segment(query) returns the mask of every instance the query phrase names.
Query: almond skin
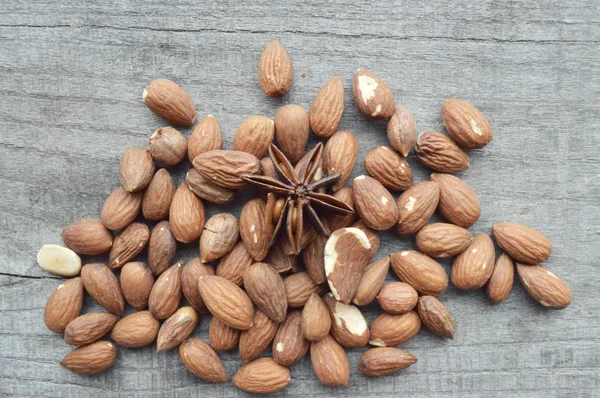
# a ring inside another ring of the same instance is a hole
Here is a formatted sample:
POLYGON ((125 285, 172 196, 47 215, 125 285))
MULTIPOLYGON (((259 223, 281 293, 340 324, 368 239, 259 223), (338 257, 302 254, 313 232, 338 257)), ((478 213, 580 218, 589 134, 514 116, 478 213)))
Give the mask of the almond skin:
POLYGON ((105 341, 99 341, 84 347, 77 348, 66 355, 60 363, 61 366, 75 373, 86 375, 93 375, 102 373, 111 367, 115 363, 116 357, 116 349, 112 343, 105 341))
POLYGON ((351 348, 356 347, 363 347, 369 342, 369 330, 367 322, 358 308, 353 305, 349 305, 338 302, 330 292, 324 296, 324 301, 327 307, 330 316, 331 324, 331 336, 342 346, 351 348))
POLYGON ((122 267, 120 274, 120 283, 124 297, 128 304, 136 310, 141 311, 147 308, 150 293, 154 284, 154 277, 150 268, 144 262, 129 262, 122 267))
POLYGON ((298 256, 294 255, 287 256, 284 252, 282 247, 276 244, 270 248, 266 258, 264 260, 267 264, 271 266, 276 272, 280 273, 292 272, 296 272, 296 267, 298 256))
POLYGON ((348 360, 346 353, 343 347, 338 343, 329 335, 318 342, 311 343, 310 354, 313 368, 318 378, 324 384, 333 387, 342 387, 348 385, 350 377, 350 372, 348 360))
POLYGON ((331 320, 327 306, 325 304, 318 294, 312 293, 302 311, 302 331, 305 338, 311 342, 316 342, 321 340, 328 335, 331 327, 331 320))
POLYGON ((391 91, 385 83, 379 77, 369 70, 365 68, 360 68, 355 72, 353 80, 353 94, 355 102, 360 111, 369 119, 388 119, 393 115, 395 108, 395 103, 393 95, 391 91))
POLYGON ((436 297, 430 296, 423 296, 419 298, 417 308, 418 314, 423 324, 434 333, 438 336, 453 340, 455 332, 455 324, 450 314, 446 308, 436 297))
POLYGON ((415 311, 411 311, 401 315, 393 315, 385 313, 376 318, 372 323, 370 327, 370 344, 376 346, 395 346, 406 342, 413 338, 419 332, 421 325, 421 320, 415 311))
POLYGON ((394 271, 400 280, 412 286, 419 294, 438 296, 442 294, 446 289, 448 285, 448 277, 445 270, 439 263, 427 256, 416 251, 408 250, 400 251, 390 254, 391 266, 394 271))
POLYGON ((308 139, 309 133, 309 118, 307 112, 302 106, 290 104, 279 108, 276 114, 274 122, 275 132, 275 138, 279 148, 288 158, 294 165, 302 158, 308 139))
POLYGON ((553 273, 539 266, 531 265, 526 265, 517 263, 517 272, 520 280, 526 291, 534 300, 545 308, 554 309, 562 309, 568 306, 572 301, 572 293, 567 283, 553 273))
POLYGON ((489 280, 486 288, 486 292, 492 303, 497 304, 506 300, 510 293, 514 282, 514 269, 515 267, 512 259, 504 252, 496 261, 492 275, 489 280))
POLYGON ((226 371, 222 362, 216 353, 207 343, 200 339, 195 338, 191 338, 184 341, 179 348, 179 356, 186 369, 202 380, 215 383, 224 383, 228 381, 228 377, 226 371))
POLYGON ((355 305, 363 306, 367 305, 373 301, 380 291, 384 284, 385 279, 389 270, 390 258, 386 256, 367 265, 356 294, 352 301, 355 305))
POLYGON ((274 121, 261 115, 252 115, 241 123, 236 132, 233 143, 233 147, 234 151, 242 151, 253 155, 258 158, 262 158, 264 156, 273 140, 275 133, 274 121))
POLYGON ((160 117, 171 123, 182 126, 192 126, 196 118, 196 111, 188 94, 178 85, 174 82, 167 79, 154 79, 145 88, 143 94, 143 101, 150 110, 160 117))
POLYGON ((266 211, 266 202, 261 199, 253 199, 245 204, 241 211, 240 220, 240 235, 248 252, 255 261, 262 261, 267 255, 272 232, 271 226, 267 224, 266 211))
POLYGON ((189 190, 185 181, 179 187, 174 194, 170 209, 169 220, 172 234, 177 240, 183 243, 188 243, 199 238, 202 232, 206 218, 204 206, 201 200, 189 190))
POLYGON ((231 250, 238 240, 239 234, 239 224, 236 217, 228 213, 221 213, 213 216, 205 223, 204 228, 200 237, 200 258, 202 262, 208 262, 219 258, 231 250))
POLYGON ((92 298, 100 305, 112 313, 119 315, 123 314, 125 303, 124 297, 118 281, 114 274, 108 266, 98 263, 84 265, 81 271, 81 280, 85 289, 92 298))
POLYGON ((552 245, 548 238, 540 232, 532 228, 512 222, 502 222, 492 225, 492 232, 498 244, 509 256, 522 263, 535 265, 543 262, 550 256, 552 249, 552 245))
POLYGON ((172 262, 175 256, 176 250, 176 240, 171 231, 170 223, 167 221, 161 221, 152 230, 148 246, 148 263, 154 275, 157 276, 166 270, 172 262))
POLYGON ((479 219, 481 212, 479 199, 471 187, 453 175, 447 174, 435 173, 431 175, 430 180, 437 183, 440 191, 438 207, 439 212, 449 221, 454 224, 466 228, 471 226, 479 219))
POLYGON ((99 255, 108 251, 111 247, 113 243, 113 233, 103 225, 100 219, 83 219, 75 222, 66 227, 62 232, 61 237, 66 246, 78 254, 93 256, 99 255))
POLYGON ((224 278, 217 276, 206 275, 200 277, 198 281, 198 287, 201 295, 209 311, 230 327, 241 330, 246 330, 251 326, 254 315, 254 310, 252 302, 245 292, 236 285, 224 278))
POLYGON ((414 181, 413 173, 407 161, 391 148, 386 146, 379 146, 368 152, 364 160, 364 166, 368 173, 378 181, 385 187, 392 190, 403 191, 409 188, 413 185, 414 181))
POLYGON ((101 218, 103 224, 109 229, 114 231, 121 230, 125 228, 134 221, 140 212, 143 196, 143 192, 128 193, 123 187, 119 187, 107 198, 102 209, 101 218))
POLYGON ((467 102, 456 99, 447 99, 442 106, 442 118, 445 128, 455 141, 462 147, 471 149, 476 148, 480 148, 488 144, 493 138, 493 131, 488 121, 479 110, 467 102))
POLYGON ((291 275, 284 279, 284 283, 288 304, 288 308, 300 308, 304 306, 313 293, 322 294, 324 290, 324 286, 315 284, 315 283, 306 272, 298 272, 291 275))
POLYGON ((158 277, 151 291, 148 303, 148 307, 154 317, 159 320, 163 320, 171 316, 177 309, 181 300, 181 276, 184 262, 180 261, 170 267, 158 277))
POLYGON ((260 160, 261 167, 263 172, 263 175, 277 179, 278 178, 275 169, 274 164, 271 158, 269 157, 265 157, 260 160))
POLYGON ((416 290, 408 284, 403 282, 392 282, 384 285, 378 295, 377 300, 382 309, 387 313, 395 315, 403 314, 414 309, 418 300, 418 294, 416 290))
POLYGON ((165 169, 161 167, 155 174, 150 183, 144 191, 142 202, 142 215, 148 220, 163 220, 168 218, 171 202, 176 189, 172 178, 169 172, 165 169))
POLYGON ((351 227, 360 229, 364 232, 368 239, 371 246, 369 250, 366 255, 367 259, 369 260, 374 257, 377 253, 379 249, 380 245, 380 239, 377 231, 374 230, 365 226, 364 222, 361 220, 354 222, 351 227))
POLYGON ((401 106, 396 107, 392 116, 389 120, 387 126, 387 136, 391 146, 403 156, 406 158, 412 149, 416 139, 416 123, 412 112, 408 109, 401 106))
POLYGON ((186 176, 186 182, 190 191, 200 198, 209 202, 219 204, 227 204, 232 202, 235 198, 235 191, 230 189, 221 187, 213 184, 201 175, 194 169, 190 169, 186 176))
POLYGON ((324 255, 325 246, 329 238, 318 234, 305 249, 301 252, 306 271, 314 282, 317 284, 327 283, 327 279, 325 274, 324 255))
POLYGON ((171 349, 182 343, 192 333, 198 322, 198 315, 192 307, 187 306, 178 309, 175 313, 165 320, 159 330, 157 338, 157 352, 159 352, 171 349))
POLYGON ((116 269, 121 268, 123 265, 132 260, 145 249, 150 237, 150 232, 146 224, 140 223, 132 223, 119 235, 114 240, 109 256, 109 263, 111 268, 116 269))
POLYGON ((148 144, 149 150, 151 155, 154 160, 168 166, 173 166, 181 162, 185 158, 187 151, 187 142, 184 136, 177 130, 169 126, 157 129, 149 139, 148 144))
POLYGON ((68 280, 57 287, 50 296, 46 303, 44 313, 44 321, 47 327, 52 331, 59 334, 63 333, 70 322, 78 317, 82 307, 84 294, 83 289, 83 285, 80 277, 76 277, 68 280))
POLYGON ((202 263, 199 257, 197 257, 189 261, 183 268, 181 281, 183 294, 190 304, 199 314, 203 314, 209 312, 205 305, 198 290, 198 285, 197 285, 199 277, 203 275, 214 275, 215 271, 211 265, 202 263))
POLYGON ((382 376, 389 375, 405 368, 417 362, 417 358, 413 355, 406 351, 392 347, 376 347, 369 350, 362 354, 359 361, 359 369, 362 374, 369 376, 382 376))
POLYGON ((340 173, 341 177, 339 181, 332 186, 332 191, 337 192, 343 187, 350 176, 356 162, 358 154, 358 143, 354 134, 348 131, 338 131, 330 137, 325 146, 323 152, 323 164, 325 172, 328 175, 340 173))
POLYGON ((238 345, 241 334, 240 330, 232 328, 221 321, 215 316, 213 316, 209 328, 209 337, 210 345, 217 351, 233 351, 238 345))
POLYGON ((417 184, 405 191, 398 199, 396 203, 399 215, 396 230, 399 234, 403 235, 415 233, 424 227, 435 211, 439 201, 439 188, 437 184, 429 181, 425 181, 417 184))
POLYGON ((342 116, 344 108, 344 89, 341 77, 336 76, 324 84, 318 93, 313 102, 310 109, 310 127, 317 136, 323 138, 327 138, 334 134, 338 126, 342 116))
POLYGON ((391 228, 398 222, 399 212, 393 197, 385 187, 375 179, 368 176, 362 175, 355 178, 353 182, 354 207, 357 212, 366 226, 372 229, 379 230, 386 230, 391 228))
POLYGON ((285 367, 278 365, 272 358, 259 358, 243 366, 238 371, 232 379, 233 384, 240 389, 246 392, 260 394, 273 393, 284 389, 289 383, 291 378, 289 370, 285 367))
POLYGON ((287 310, 287 300, 284 283, 281 277, 272 267, 265 263, 255 263, 244 271, 243 277, 244 287, 248 295, 261 311, 268 315, 272 319, 278 322, 284 322, 287 310))
POLYGON ((202 176, 213 184, 228 189, 237 189, 247 187, 247 183, 240 178, 241 175, 248 174, 260 174, 261 170, 260 160, 255 156, 246 152, 226 150, 213 150, 201 154, 196 157, 193 162, 194 167, 202 176))
POLYGON ((149 150, 139 147, 134 147, 124 152, 121 158, 119 171, 121 184, 126 191, 131 193, 143 190, 150 182, 154 174, 155 169, 155 165, 149 150))
POLYGON ((305 338, 302 331, 302 315, 300 311, 296 310, 288 313, 284 322, 280 325, 273 341, 272 349, 274 361, 280 365, 289 367, 297 363, 305 356, 308 351, 310 343, 305 338))
POLYGON ((285 49, 278 40, 273 40, 264 49, 259 61, 258 72, 259 83, 264 94, 270 97, 279 97, 285 95, 291 88, 293 80, 293 71, 290 57, 285 49))
POLYGON ((482 287, 490 278, 494 269, 495 253, 494 245, 489 235, 485 234, 478 234, 473 239, 471 243, 462 254, 457 257, 452 266, 451 277, 452 275, 452 282, 459 290, 469 290, 482 287))
POLYGON ((237 285, 241 285, 243 281, 243 274, 246 269, 251 266, 254 262, 243 241, 240 241, 233 247, 234 248, 222 257, 216 270, 216 275, 224 278, 232 282, 237 285))
POLYGON ((109 313, 97 312, 89 313, 79 316, 68 324, 64 332, 64 339, 67 344, 78 346, 84 346, 92 343, 102 337, 111 330, 119 319, 117 316, 109 313))
POLYGON ((261 311, 257 309, 252 326, 248 329, 241 332, 239 343, 240 358, 242 362, 246 363, 258 357, 271 343, 276 334, 279 327, 279 323, 274 321, 261 311))
POLYGON ((219 124, 214 116, 208 115, 200 121, 195 127, 188 141, 188 149, 187 151, 190 162, 193 162, 194 158, 200 154, 206 152, 213 150, 219 150, 223 148, 222 136, 219 124))
POLYGON ((433 223, 425 226, 416 234, 416 243, 420 251, 433 258, 444 258, 457 255, 463 252, 469 245, 472 239, 472 234, 464 228, 448 223, 433 223))
POLYGON ((463 171, 469 168, 470 164, 469 156, 453 141, 445 135, 434 131, 427 130, 422 132, 417 139, 416 154, 420 162, 426 166, 438 172, 451 173, 463 171))
POLYGON ((112 331, 110 337, 115 343, 124 348, 137 348, 152 344, 156 338, 159 330, 159 321, 154 318, 150 311, 141 311, 128 315, 117 322, 112 331))
MULTIPOLYGON (((324 214, 323 219, 324 224, 326 224, 331 232, 341 228, 349 227, 353 222, 355 217, 354 213, 346 215, 337 214, 333 213, 324 214)), ((346 204, 354 210, 354 205, 353 192, 352 188, 348 187, 343 187, 333 194, 335 198, 340 200, 346 204)))

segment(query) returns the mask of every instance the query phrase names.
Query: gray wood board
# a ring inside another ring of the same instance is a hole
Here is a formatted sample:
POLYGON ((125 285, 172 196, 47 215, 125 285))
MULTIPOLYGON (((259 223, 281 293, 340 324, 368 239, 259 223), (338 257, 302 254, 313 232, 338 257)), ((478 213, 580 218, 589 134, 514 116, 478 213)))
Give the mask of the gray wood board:
MULTIPOLYGON (((414 111, 419 129, 442 130, 440 111, 443 100, 455 96, 477 105, 490 120, 496 139, 483 150, 471 151, 471 168, 459 175, 476 190, 482 203, 482 217, 471 231, 489 233, 493 222, 510 220, 537 227, 551 238, 555 250, 546 265, 572 285, 574 303, 564 311, 546 311, 531 301, 517 282, 507 302, 492 306, 482 291, 462 293, 451 287, 442 297, 458 325, 455 341, 443 341, 425 330, 403 347, 420 358, 416 365, 395 375, 378 379, 361 376, 356 365, 363 349, 347 350, 353 375, 349 387, 335 390, 322 386, 313 373, 309 356, 291 369, 292 381, 282 396, 449 396, 472 397, 503 396, 597 396, 600 389, 600 316, 598 308, 600 241, 600 155, 600 4, 597 0, 396 2, 325 1, 261 2, 131 1, 100 2, 67 0, 58 2, 4 0, 0 12, 0 240, 0 395, 42 396, 244 396, 232 385, 211 385, 200 381, 184 369, 175 350, 157 355, 152 348, 119 351, 116 365, 102 376, 83 377, 67 372, 57 363, 71 348, 43 326, 44 301, 61 280, 42 271, 35 262, 36 251, 45 243, 59 243, 62 229, 77 218, 98 217, 105 198, 118 184, 118 161, 125 148, 145 145, 148 136, 163 123, 140 102, 143 86, 154 77, 167 77, 180 83, 191 94, 199 115, 214 114, 222 126, 225 148, 231 148, 234 131, 245 117, 259 113, 272 118, 280 105, 293 102, 308 108, 321 85, 336 74, 343 78, 347 103, 340 127, 355 132, 361 148, 353 176, 363 173, 362 160, 370 148, 386 144, 385 123, 366 121, 356 108, 351 97, 351 76, 357 67, 369 66, 389 84, 398 102, 414 111), (281 100, 265 98, 257 82, 256 64, 267 41, 279 38, 290 53, 295 70, 293 90, 281 100)), ((379 257, 414 245, 413 238, 400 238, 391 232, 383 234, 379 257)), ((230 377, 240 366, 237 353, 221 354, 230 377)), ((427 180, 429 172, 409 156, 417 181, 427 180)), ((186 260, 198 255, 196 243, 181 247, 180 256, 186 260)), ((210 317, 204 316, 194 335, 206 339, 210 317)), ((374 304, 365 310, 369 322, 380 312, 374 304)), ((248 194, 228 210, 237 215, 248 194)), ((174 168, 180 182, 189 163, 174 168)), ((99 309, 88 297, 84 311, 99 309)), ((210 205, 208 214, 227 210, 210 205)))

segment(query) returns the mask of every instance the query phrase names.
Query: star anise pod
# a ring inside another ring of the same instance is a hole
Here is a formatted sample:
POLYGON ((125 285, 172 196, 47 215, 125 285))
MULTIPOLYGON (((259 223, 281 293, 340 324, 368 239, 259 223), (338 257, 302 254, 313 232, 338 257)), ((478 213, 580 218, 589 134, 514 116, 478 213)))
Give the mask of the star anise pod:
POLYGON ((323 154, 323 144, 319 143, 299 161, 295 168, 279 148, 272 143, 268 149, 279 179, 261 175, 242 175, 241 178, 245 181, 269 192, 267 204, 267 221, 270 225, 277 223, 271 239, 270 246, 274 243, 284 222, 288 237, 295 254, 299 254, 301 250, 301 240, 306 218, 313 225, 318 233, 329 237, 330 231, 319 215, 319 212, 332 212, 340 214, 350 214, 354 212, 352 208, 340 200, 324 192, 324 188, 334 184, 341 178, 341 173, 322 177, 317 175, 323 154))

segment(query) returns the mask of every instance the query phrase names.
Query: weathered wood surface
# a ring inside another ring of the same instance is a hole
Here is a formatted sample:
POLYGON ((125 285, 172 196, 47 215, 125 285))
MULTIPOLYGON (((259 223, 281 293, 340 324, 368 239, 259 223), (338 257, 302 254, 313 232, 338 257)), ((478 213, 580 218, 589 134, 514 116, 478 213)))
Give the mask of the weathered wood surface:
MULTIPOLYGON (((118 158, 127 147, 144 145, 148 136, 163 123, 141 104, 141 89, 153 77, 167 77, 181 83, 191 95, 200 115, 215 114, 224 132, 225 146, 230 148, 236 127, 249 114, 273 116, 281 104, 294 103, 309 107, 320 86, 334 74, 344 78, 346 105, 341 127, 355 132, 362 148, 354 175, 363 173, 362 160, 369 148, 386 143, 385 124, 368 122, 357 111, 351 98, 351 76, 356 67, 369 66, 389 84, 398 102, 414 111, 419 129, 441 129, 440 106, 445 97, 458 97, 478 105, 493 125, 496 139, 485 149, 471 152, 471 168, 460 176, 475 189, 483 204, 483 215, 472 231, 489 232, 493 221, 512 220, 539 228, 554 242, 554 251, 547 265, 573 287, 574 303, 564 311, 545 311, 530 300, 517 282, 507 303, 492 306, 482 292, 461 293, 452 288, 442 297, 458 323, 455 341, 444 341, 425 331, 403 346, 420 358, 418 364, 394 376, 376 379, 362 377, 356 367, 362 350, 349 350, 353 378, 346 389, 323 388, 314 375, 308 356, 291 370, 293 380, 282 396, 512 396, 529 397, 598 396, 600 387, 600 316, 598 308, 600 242, 600 4, 597 0, 553 1, 441 1, 373 2, 347 1, 259 2, 135 1, 102 2, 75 0, 53 2, 5 0, 0 8, 0 336, 0 396, 243 396, 233 385, 206 385, 184 370, 175 351, 156 354, 152 348, 119 351, 117 364, 103 376, 81 377, 63 370, 57 363, 71 348, 43 326, 42 315, 46 298, 60 281, 39 269, 34 257, 43 243, 60 243, 60 230, 75 219, 98 216, 105 198, 118 184, 118 158), (265 43, 279 37, 290 53, 295 70, 293 90, 281 100, 267 99, 259 89, 255 69, 265 43)), ((384 232, 379 256, 414 245, 413 241, 384 232)), ((230 376, 240 365, 236 352, 222 355, 230 376)), ((410 157, 418 181, 427 178, 428 172, 410 157)), ((208 317, 203 317, 195 335, 207 339, 208 317)), ((184 260, 198 255, 195 243, 181 249, 184 260)), ((375 305, 367 309, 369 321, 379 313, 375 305)), ((188 164, 176 168, 181 178, 188 164)), ((88 299, 85 310, 98 307, 88 299)), ((209 205, 210 214, 224 209, 209 205)), ((239 214, 241 199, 233 210, 239 214)))

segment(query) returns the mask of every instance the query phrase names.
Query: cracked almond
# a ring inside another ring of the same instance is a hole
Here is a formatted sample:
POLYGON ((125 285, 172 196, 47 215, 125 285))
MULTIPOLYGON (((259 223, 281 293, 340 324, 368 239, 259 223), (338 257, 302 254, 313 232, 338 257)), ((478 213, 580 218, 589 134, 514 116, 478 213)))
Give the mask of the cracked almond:
POLYGON ((239 224, 236 217, 228 213, 221 213, 213 216, 205 222, 204 228, 200 237, 200 258, 202 262, 208 262, 219 258, 231 250, 238 240, 239 234, 239 224))
POLYGON ((356 306, 349 304, 344 304, 336 300, 330 292, 323 297, 330 316, 331 322, 331 336, 341 345, 349 348, 365 346, 369 340, 369 328, 366 320, 361 312, 356 306))

